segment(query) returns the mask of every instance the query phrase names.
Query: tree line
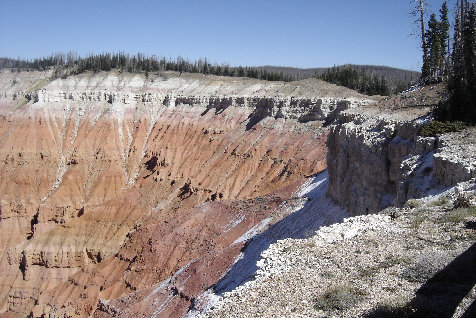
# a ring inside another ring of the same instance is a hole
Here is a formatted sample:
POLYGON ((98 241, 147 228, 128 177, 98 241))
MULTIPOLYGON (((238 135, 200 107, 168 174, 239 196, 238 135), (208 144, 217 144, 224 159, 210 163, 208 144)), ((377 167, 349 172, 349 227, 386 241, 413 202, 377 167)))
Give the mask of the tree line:
POLYGON ((450 95, 448 108, 441 115, 443 118, 451 120, 460 120, 473 123, 476 123, 476 3, 472 1, 463 0, 458 2, 457 11, 455 18, 454 35, 451 70, 450 77, 448 81, 448 88, 450 95))
POLYGON ((352 89, 356 90, 362 94, 373 95, 381 95, 385 96, 393 93, 400 92, 408 88, 410 84, 409 82, 400 82, 394 87, 391 88, 384 76, 378 76, 371 74, 369 74, 362 69, 359 70, 350 65, 349 66, 333 67, 320 74, 316 74, 316 77, 325 81, 352 89))
POLYGON ((69 75, 75 75, 90 71, 96 72, 118 69, 123 72, 138 73, 143 73, 148 77, 150 72, 156 72, 171 71, 207 74, 220 76, 245 77, 271 81, 283 81, 288 82, 296 79, 294 76, 280 72, 274 72, 263 69, 242 66, 232 67, 227 64, 212 64, 208 62, 206 58, 193 62, 180 57, 173 59, 159 58, 155 56, 149 56, 139 53, 135 55, 131 55, 124 53, 110 53, 92 54, 83 58, 74 53, 57 53, 46 57, 29 60, 4 58, 0 58, 0 68, 8 68, 20 70, 28 69, 41 71, 52 68, 55 68, 55 76, 67 77, 69 75))
POLYGON ((423 54, 422 59, 423 60, 421 72, 421 78, 427 82, 431 80, 435 81, 447 75, 449 71, 450 56, 449 41, 449 31, 448 10, 446 0, 439 11, 439 20, 436 14, 432 13, 427 27, 425 20, 428 5, 426 0, 411 0, 415 3, 412 14, 416 18, 414 21, 418 26, 419 30, 417 34, 420 39, 420 43, 423 54))
POLYGON ((445 1, 439 11, 439 20, 434 12, 432 13, 428 22, 428 28, 425 34, 425 44, 427 53, 423 61, 422 76, 425 77, 435 78, 448 75, 450 62, 449 55, 450 50, 449 33, 450 23, 449 25, 447 4, 445 1))
POLYGON ((452 48, 450 42, 450 24, 448 18, 448 10, 446 0, 442 5, 438 16, 432 13, 426 25, 424 18, 426 10, 426 4, 424 0, 415 0, 416 4, 415 11, 418 17, 416 21, 419 25, 423 58, 421 81, 425 83, 439 82, 446 80, 449 94, 448 102, 438 108, 437 117, 441 120, 458 120, 476 124, 476 4, 474 0, 458 0, 456 4, 452 48))
MULTIPOLYGON (((75 53, 58 53, 42 58, 38 58, 31 60, 0 58, 0 68, 9 68, 13 70, 44 70, 54 68, 54 77, 66 77, 70 75, 78 74, 88 71, 98 72, 104 70, 118 69, 125 72, 144 73, 148 76, 151 72, 160 73, 166 71, 188 72, 239 77, 247 77, 272 81, 293 81, 316 77, 341 85, 345 85, 350 81, 341 79, 337 81, 332 68, 310 68, 306 69, 287 67, 266 66, 248 67, 231 67, 227 64, 210 64, 206 58, 191 62, 180 57, 173 59, 159 58, 155 56, 149 57, 143 54, 139 54, 131 56, 124 53, 106 53, 91 55, 84 58, 80 57, 75 53), (331 76, 323 76, 324 73, 331 73, 331 76)), ((338 66, 338 71, 351 68, 360 75, 364 73, 372 79, 364 78, 359 86, 352 85, 351 88, 359 90, 363 93, 372 94, 382 94, 386 92, 386 87, 383 92, 375 87, 382 86, 382 78, 391 93, 397 93, 406 89, 419 78, 420 73, 382 66, 364 65, 349 65, 338 66), (372 81, 375 83, 366 85, 372 81)))

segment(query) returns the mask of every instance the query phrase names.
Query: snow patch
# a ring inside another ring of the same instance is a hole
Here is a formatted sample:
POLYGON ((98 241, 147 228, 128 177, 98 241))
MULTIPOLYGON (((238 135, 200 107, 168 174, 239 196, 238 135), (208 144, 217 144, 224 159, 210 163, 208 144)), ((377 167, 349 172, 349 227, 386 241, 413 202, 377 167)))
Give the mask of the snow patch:
MULTIPOLYGON (((213 291, 209 290, 197 298, 197 309, 189 312, 186 317, 197 317, 207 309, 212 307, 219 303, 223 296, 230 292, 239 290, 253 283, 256 276, 260 273, 263 259, 270 248, 279 241, 289 239, 301 239, 314 235, 315 231, 324 226, 342 221, 348 214, 325 195, 329 178, 326 170, 313 178, 308 180, 293 192, 293 199, 297 197, 302 199, 303 204, 294 209, 292 213, 263 231, 270 223, 273 212, 269 218, 263 220, 234 242, 238 243, 248 241, 246 247, 236 260, 232 267, 216 285, 213 291)), ((291 209, 291 205, 285 202, 275 210, 291 209)), ((348 237, 355 235, 349 232, 348 237)))

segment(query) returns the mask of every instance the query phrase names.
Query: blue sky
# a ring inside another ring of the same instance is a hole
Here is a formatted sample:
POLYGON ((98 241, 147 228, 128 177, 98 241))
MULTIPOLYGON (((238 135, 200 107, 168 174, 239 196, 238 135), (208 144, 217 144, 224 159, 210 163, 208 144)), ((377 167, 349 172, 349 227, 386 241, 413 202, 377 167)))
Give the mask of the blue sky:
MULTIPOLYGON (((409 35, 414 31, 409 14, 412 0, 342 0, 338 1, 302 0, 221 0, 177 0, 173 1, 123 0, 87 0, 81 1, 59 0, 0 0, 0 56, 30 58, 46 56, 52 53, 73 51, 83 56, 90 53, 113 52, 142 53, 168 57, 180 56, 193 60, 206 57, 212 62, 251 66, 262 65, 274 65, 304 67, 316 67, 338 65, 346 63, 385 65, 407 69, 419 70, 421 66, 418 39, 409 35)), ((427 0, 433 11, 437 12, 443 1, 437 0, 427 0)), ((449 2, 449 8, 453 9, 455 0, 449 2)))

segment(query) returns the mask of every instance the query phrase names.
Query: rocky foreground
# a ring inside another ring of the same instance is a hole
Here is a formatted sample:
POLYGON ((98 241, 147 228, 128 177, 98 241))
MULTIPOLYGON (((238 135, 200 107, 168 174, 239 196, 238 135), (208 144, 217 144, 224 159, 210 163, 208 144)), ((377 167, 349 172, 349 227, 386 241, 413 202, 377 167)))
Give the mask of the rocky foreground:
POLYGON ((476 188, 473 180, 424 199, 411 201, 403 208, 389 208, 378 214, 348 218, 341 223, 322 228, 307 238, 280 240, 262 252, 254 279, 233 290, 214 297, 207 295, 204 313, 191 312, 190 317, 394 317, 473 317, 476 313, 476 210, 474 206, 476 199, 476 188), (458 207, 458 199, 462 196, 470 198, 473 207, 458 207))

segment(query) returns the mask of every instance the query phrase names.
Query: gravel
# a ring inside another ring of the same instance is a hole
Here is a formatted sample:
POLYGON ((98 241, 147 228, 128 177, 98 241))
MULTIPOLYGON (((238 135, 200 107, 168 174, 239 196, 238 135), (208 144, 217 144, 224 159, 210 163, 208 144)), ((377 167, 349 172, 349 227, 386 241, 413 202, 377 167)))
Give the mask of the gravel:
POLYGON ((451 269, 455 272, 465 272, 456 267, 468 263, 467 257, 474 262, 476 257, 475 248, 476 233, 475 228, 467 225, 476 220, 476 214, 469 212, 457 222, 446 217, 452 210, 451 201, 459 194, 466 195, 475 205, 475 179, 421 200, 414 200, 403 209, 389 208, 376 215, 360 216, 346 219, 341 223, 321 228, 312 236, 302 239, 284 239, 278 241, 262 252, 255 278, 215 299, 205 312, 194 314, 200 317, 353 317, 399 316, 413 311, 427 315, 447 314, 448 308, 456 311, 454 317, 459 317, 476 298, 476 289, 471 277, 462 277, 461 282, 439 280, 437 273, 444 273, 451 269), (455 291, 465 291, 459 294, 455 291))

